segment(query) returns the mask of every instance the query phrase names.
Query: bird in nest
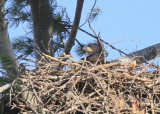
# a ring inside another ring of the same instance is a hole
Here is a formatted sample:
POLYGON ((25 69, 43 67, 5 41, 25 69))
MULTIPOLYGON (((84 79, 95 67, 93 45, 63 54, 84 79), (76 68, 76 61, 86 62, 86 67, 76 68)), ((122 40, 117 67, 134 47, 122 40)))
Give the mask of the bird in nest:
POLYGON ((88 44, 84 46, 85 45, 81 46, 81 49, 83 50, 81 50, 83 54, 86 53, 87 54, 86 58, 81 58, 84 60, 85 59, 91 63, 94 64, 102 64, 106 63, 106 56, 109 54, 104 50, 103 50, 99 43, 90 43, 88 44))
MULTIPOLYGON (((80 44, 82 45, 78 48, 80 50, 77 50, 79 56, 80 55, 84 55, 85 53, 87 54, 86 58, 82 58, 82 60, 86 59, 88 61, 93 64, 100 64, 111 63, 108 61, 106 61, 106 58, 108 54, 104 49, 103 50, 99 43, 88 43, 90 44, 83 46, 85 45, 80 44)), ((136 65, 136 60, 133 59, 129 57, 121 57, 123 58, 119 58, 111 61, 112 63, 114 62, 127 63, 129 64, 129 68, 127 69, 131 70, 135 68, 137 64, 136 65)), ((118 67, 116 66, 115 68, 119 68, 119 65, 118 67)))

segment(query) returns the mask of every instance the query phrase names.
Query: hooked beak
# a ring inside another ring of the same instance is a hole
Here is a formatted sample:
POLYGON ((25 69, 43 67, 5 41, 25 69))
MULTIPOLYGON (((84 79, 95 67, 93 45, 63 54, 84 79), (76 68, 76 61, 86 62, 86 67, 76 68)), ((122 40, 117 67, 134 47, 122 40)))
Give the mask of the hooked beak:
POLYGON ((88 52, 93 52, 93 50, 89 47, 85 46, 84 48, 83 46, 83 51, 88 52))

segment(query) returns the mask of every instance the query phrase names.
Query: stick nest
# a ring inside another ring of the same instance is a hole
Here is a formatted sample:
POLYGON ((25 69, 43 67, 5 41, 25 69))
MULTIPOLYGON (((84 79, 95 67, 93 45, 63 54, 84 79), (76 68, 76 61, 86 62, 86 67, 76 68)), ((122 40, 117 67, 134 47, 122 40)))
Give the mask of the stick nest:
POLYGON ((107 113, 118 114, 135 113, 139 114, 152 113, 152 114, 160 112, 160 105, 159 98, 160 100, 159 71, 159 66, 155 65, 151 63, 145 65, 139 64, 133 67, 131 63, 111 63, 99 65, 93 65, 88 62, 83 60, 79 61, 75 61, 72 57, 63 56, 68 59, 67 63, 62 57, 60 58, 54 58, 50 56, 43 54, 46 61, 41 62, 40 66, 35 70, 28 70, 17 79, 14 83, 13 90, 11 90, 11 105, 13 108, 17 108, 21 110, 21 112, 51 114, 55 113, 62 114, 66 113, 70 114, 79 113, 100 113, 98 114, 107 113))

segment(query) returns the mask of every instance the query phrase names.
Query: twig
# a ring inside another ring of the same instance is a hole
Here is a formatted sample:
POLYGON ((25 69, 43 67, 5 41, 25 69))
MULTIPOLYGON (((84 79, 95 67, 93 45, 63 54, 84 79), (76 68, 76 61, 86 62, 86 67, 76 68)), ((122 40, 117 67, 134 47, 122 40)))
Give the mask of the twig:
POLYGON ((117 74, 113 74, 112 76, 118 78, 126 79, 131 80, 139 81, 146 82, 152 82, 152 80, 146 78, 142 78, 136 77, 136 78, 132 76, 121 75, 117 74))
MULTIPOLYGON (((99 37, 101 41, 111 47, 112 49, 116 50, 121 53, 125 55, 129 55, 128 54, 119 49, 118 49, 109 43, 103 40, 99 37)), ((96 39, 97 39, 97 37, 83 29, 79 27, 78 29, 83 32, 96 39)), ((64 26, 72 27, 72 25, 66 25, 64 26)))
MULTIPOLYGON (((90 18, 90 16, 96 4, 97 0, 95 0, 91 10, 91 12, 90 12, 88 17, 90 18)), ((81 27, 87 23, 88 19, 81 25, 79 26, 81 27)))
MULTIPOLYGON (((60 60, 56 58, 50 56, 43 53, 42 54, 42 55, 54 61, 61 63, 62 65, 66 65, 69 66, 67 65, 75 66, 79 68, 81 68, 81 65, 74 63, 68 63, 60 60)), ((82 67, 85 69, 87 68, 82 67)))

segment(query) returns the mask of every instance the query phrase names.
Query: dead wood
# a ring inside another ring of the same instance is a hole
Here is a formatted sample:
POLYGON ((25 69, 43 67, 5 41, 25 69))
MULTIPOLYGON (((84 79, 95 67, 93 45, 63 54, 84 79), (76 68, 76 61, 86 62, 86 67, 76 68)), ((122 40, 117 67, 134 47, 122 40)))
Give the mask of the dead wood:
POLYGON ((99 65, 89 64, 85 61, 83 61, 83 64, 76 61, 69 57, 67 62, 60 58, 55 58, 44 54, 42 55, 50 61, 40 65, 39 69, 33 70, 26 70, 25 74, 18 78, 13 87, 16 88, 18 84, 22 86, 22 90, 14 89, 16 91, 11 91, 11 97, 11 105, 13 108, 17 108, 21 110, 21 112, 52 114, 55 113, 93 113, 140 113, 142 114, 154 112, 155 113, 160 112, 159 109, 160 88, 159 77, 159 67, 151 63, 144 65, 139 64, 132 67, 132 63, 124 62, 117 62, 99 65), (32 97, 29 102, 24 100, 21 94, 25 92, 29 91, 24 98, 29 97, 31 92, 32 97), (53 64, 56 62, 64 66, 62 70, 57 70, 57 65, 53 64), (12 102, 15 98, 20 102, 12 103, 12 102), (153 70, 148 70, 152 68, 153 70))

